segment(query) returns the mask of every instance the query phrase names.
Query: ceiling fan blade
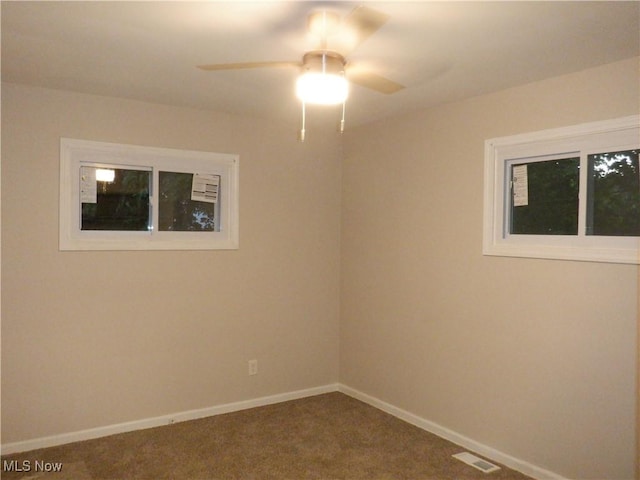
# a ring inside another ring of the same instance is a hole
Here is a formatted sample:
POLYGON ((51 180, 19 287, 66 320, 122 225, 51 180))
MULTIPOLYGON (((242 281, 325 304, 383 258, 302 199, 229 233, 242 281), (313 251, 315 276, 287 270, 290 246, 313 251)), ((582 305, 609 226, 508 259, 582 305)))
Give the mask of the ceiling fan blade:
POLYGON ((356 35, 356 39, 352 47, 354 49, 370 36, 383 26, 389 20, 390 16, 384 13, 366 6, 362 5, 353 9, 347 16, 344 21, 344 25, 348 30, 353 31, 356 35))
POLYGON ((364 72, 360 73, 361 72, 350 73, 347 69, 347 78, 350 82, 383 94, 393 94, 405 88, 404 86, 398 83, 381 76, 371 73, 364 72))
POLYGON ((245 69, 280 67, 301 67, 302 63, 298 61, 266 61, 264 62, 252 62, 230 63, 220 64, 198 65, 197 68, 208 71, 230 70, 245 69))

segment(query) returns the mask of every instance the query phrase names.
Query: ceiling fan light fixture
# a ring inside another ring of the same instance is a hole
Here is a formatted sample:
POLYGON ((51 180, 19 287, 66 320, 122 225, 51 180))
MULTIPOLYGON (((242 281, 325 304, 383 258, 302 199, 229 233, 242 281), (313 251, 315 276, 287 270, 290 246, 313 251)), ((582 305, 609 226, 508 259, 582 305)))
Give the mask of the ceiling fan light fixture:
POLYGON ((348 95, 348 83, 345 77, 341 75, 326 73, 307 72, 303 74, 298 78, 296 86, 296 95, 302 102, 310 104, 329 105, 344 103, 348 95))
POLYGON ((349 84, 344 75, 345 59, 340 55, 333 52, 309 52, 303 58, 303 70, 296 83, 296 95, 303 103, 329 105, 344 103, 347 98, 349 90, 349 84))

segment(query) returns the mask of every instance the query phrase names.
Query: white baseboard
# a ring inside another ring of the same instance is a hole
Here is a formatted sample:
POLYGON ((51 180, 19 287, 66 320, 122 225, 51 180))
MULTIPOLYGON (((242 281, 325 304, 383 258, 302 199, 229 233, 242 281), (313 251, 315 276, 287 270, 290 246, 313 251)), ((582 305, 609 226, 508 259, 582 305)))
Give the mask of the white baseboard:
POLYGON ((323 386, 295 391, 209 407, 128 422, 50 436, 23 441, 3 444, 0 451, 4 455, 61 445, 78 441, 90 440, 115 434, 150 428, 217 415, 308 397, 340 390, 338 384, 331 384, 323 386))
POLYGON ((1 451, 3 455, 50 447, 122 433, 228 413, 338 391, 359 400, 420 428, 452 442, 496 462, 540 480, 567 480, 566 478, 494 449, 458 433, 343 384, 336 383, 322 386, 204 408, 100 427, 1 445, 1 451))
POLYGON ((348 386, 340 383, 339 391, 420 428, 483 456, 493 461, 504 465, 512 469, 539 480, 567 480, 566 478, 554 473, 504 453, 451 430, 438 424, 420 417, 348 386))

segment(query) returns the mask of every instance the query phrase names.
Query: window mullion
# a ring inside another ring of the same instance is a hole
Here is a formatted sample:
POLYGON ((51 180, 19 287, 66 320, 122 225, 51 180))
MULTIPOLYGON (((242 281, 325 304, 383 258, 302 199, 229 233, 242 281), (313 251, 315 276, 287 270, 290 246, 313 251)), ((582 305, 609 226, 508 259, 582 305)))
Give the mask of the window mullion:
POLYGON ((152 178, 151 193, 150 191, 151 224, 150 229, 151 237, 154 238, 157 232, 159 208, 158 209, 159 195, 159 171, 157 168, 153 168, 152 178))
POLYGON ((588 172, 587 155, 583 150, 580 154, 580 162, 579 191, 578 220, 578 237, 586 237, 587 219, 588 184, 588 172))

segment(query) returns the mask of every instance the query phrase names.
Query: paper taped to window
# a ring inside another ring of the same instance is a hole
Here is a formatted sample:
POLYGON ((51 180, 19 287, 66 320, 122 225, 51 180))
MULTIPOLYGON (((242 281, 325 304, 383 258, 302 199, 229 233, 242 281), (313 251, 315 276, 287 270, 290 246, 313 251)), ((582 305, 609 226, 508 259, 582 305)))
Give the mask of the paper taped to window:
POLYGON ((513 166, 513 207, 522 206, 528 206, 528 177, 527 166, 525 163, 524 165, 513 166))
POLYGON ((192 186, 191 200, 217 204, 220 184, 220 175, 206 174, 200 174, 196 173, 193 175, 192 186))
POLYGON ((93 204, 97 203, 97 187, 96 168, 93 167, 81 166, 80 171, 80 202, 93 204))

